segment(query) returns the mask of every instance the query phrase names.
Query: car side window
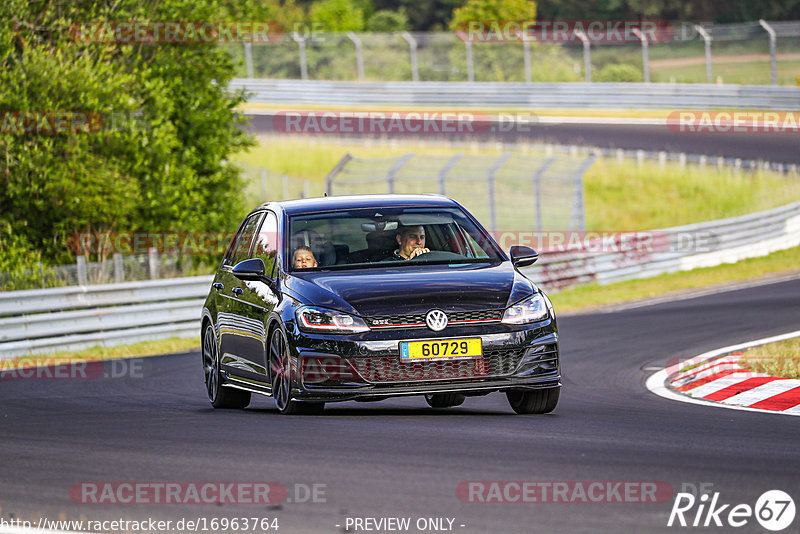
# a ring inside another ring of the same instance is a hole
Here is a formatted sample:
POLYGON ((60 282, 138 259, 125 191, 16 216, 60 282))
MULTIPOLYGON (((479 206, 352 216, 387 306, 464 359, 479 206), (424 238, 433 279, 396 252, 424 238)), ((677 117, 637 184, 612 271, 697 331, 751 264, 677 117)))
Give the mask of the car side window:
POLYGON ((279 242, 278 223, 276 215, 271 212, 267 212, 266 217, 258 233, 252 255, 253 258, 261 258, 265 266, 265 275, 269 277, 274 277, 274 268, 276 260, 279 242))
POLYGON ((253 240, 256 233, 257 228, 263 217, 263 211, 250 216, 241 229, 234 255, 226 264, 230 265, 234 265, 248 258, 253 240))

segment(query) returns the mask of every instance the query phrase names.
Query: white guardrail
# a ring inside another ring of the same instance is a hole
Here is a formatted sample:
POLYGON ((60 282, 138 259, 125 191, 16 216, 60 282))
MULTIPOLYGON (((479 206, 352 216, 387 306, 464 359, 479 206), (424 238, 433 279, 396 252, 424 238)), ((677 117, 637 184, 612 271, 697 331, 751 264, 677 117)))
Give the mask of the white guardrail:
POLYGON ((800 87, 698 84, 640 83, 577 83, 463 82, 377 82, 309 81, 246 78, 232 80, 229 87, 233 89, 244 89, 250 93, 248 101, 254 103, 278 103, 352 106, 354 102, 361 106, 423 106, 457 108, 473 107, 478 109, 511 107, 524 108, 675 109, 730 109, 793 110, 800 108, 800 87))
MULTIPOLYGON (((186 278, 7 292, 0 293, 0 360, 16 356, 174 337, 197 337, 199 344, 201 307, 210 287, 211 275, 186 278)), ((522 271, 545 288, 552 290, 580 283, 595 282, 602 284, 733 262, 800 245, 800 201, 774 209, 738 217, 659 230, 615 235, 610 239, 589 241, 589 250, 557 252, 543 252, 538 263, 522 271)), ((579 233, 580 242, 585 244, 592 233, 579 233)), ((564 245, 570 245, 568 234, 564 245)))
POLYGON ((0 293, 0 360, 23 355, 53 352, 61 350, 78 350, 98 345, 114 345, 177 337, 197 337, 199 345, 201 310, 213 276, 192 277, 146 281, 5 292, 0 293))

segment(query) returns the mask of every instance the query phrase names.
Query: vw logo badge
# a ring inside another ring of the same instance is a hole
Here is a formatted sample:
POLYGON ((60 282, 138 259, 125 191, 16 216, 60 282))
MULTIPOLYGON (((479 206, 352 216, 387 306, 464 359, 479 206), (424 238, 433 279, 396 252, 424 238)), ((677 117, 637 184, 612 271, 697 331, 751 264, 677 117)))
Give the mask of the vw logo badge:
POLYGON ((429 311, 426 315, 426 323, 428 327, 432 330, 437 332, 442 330, 446 327, 448 323, 448 319, 446 314, 442 310, 434 309, 429 311))

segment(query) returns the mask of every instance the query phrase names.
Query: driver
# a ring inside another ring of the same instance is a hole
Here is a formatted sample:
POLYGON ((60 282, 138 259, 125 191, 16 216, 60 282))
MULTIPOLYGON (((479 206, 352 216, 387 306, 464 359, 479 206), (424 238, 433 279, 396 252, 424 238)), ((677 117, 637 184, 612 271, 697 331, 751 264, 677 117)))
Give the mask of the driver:
POLYGON ((425 231, 422 226, 400 226, 397 231, 396 238, 399 248, 395 250, 392 256, 387 259, 400 261, 409 260, 417 256, 430 252, 429 248, 425 248, 426 241, 425 231))

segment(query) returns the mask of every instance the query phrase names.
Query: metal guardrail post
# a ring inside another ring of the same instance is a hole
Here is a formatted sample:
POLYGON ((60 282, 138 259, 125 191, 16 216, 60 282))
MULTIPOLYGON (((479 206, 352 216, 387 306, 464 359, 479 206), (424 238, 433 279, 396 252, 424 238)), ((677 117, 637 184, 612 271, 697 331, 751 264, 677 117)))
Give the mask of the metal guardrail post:
POLYGON ((412 81, 419 81, 418 64, 417 46, 417 42, 411 34, 407 31, 404 31, 400 34, 409 45, 410 53, 410 61, 412 77, 412 81))
POLYGON ((302 80, 308 80, 308 68, 306 50, 306 38, 301 36, 296 32, 292 32, 292 37, 294 41, 298 44, 299 48, 299 56, 301 75, 302 80))
POLYGON ((246 70, 248 78, 254 78, 254 70, 252 52, 252 43, 248 42, 244 42, 244 51, 246 70))
POLYGON ((463 154, 459 153, 450 158, 450 159, 439 172, 438 175, 439 192, 442 196, 446 194, 446 177, 447 175, 463 156, 463 154))
POLYGON ((713 83, 712 68, 712 60, 711 47, 712 39, 711 37, 702 26, 695 24, 694 27, 704 40, 705 46, 705 55, 706 67, 707 83, 713 83))
POLYGON ((329 196, 333 194, 332 190, 332 186, 335 176, 339 174, 348 162, 353 159, 353 156, 347 153, 345 155, 328 174, 324 179, 325 194, 329 196))
POLYGON ((468 81, 473 82, 475 81, 474 64, 473 60, 472 41, 465 41, 466 56, 467 68, 467 73, 468 81))
POLYGON ((777 69, 776 46, 776 40, 777 36, 775 30, 763 19, 759 19, 759 24, 769 33, 770 47, 771 69, 771 85, 778 85, 777 76, 777 69))
POLYGON ((590 41, 584 32, 580 30, 576 30, 575 34, 581 41, 583 45, 584 66, 585 74, 585 82, 592 82, 591 64, 591 60, 590 41))
POLYGON ((359 81, 364 81, 364 70, 363 49, 362 42, 358 36, 358 35, 351 31, 347 32, 347 37, 354 43, 356 52, 357 65, 358 77, 359 81))
POLYGON ((508 152, 501 155, 489 170, 487 175, 488 189, 488 194, 490 230, 494 234, 497 230, 497 216, 495 192, 495 178, 496 174, 508 160, 512 155, 512 153, 508 152))
POLYGON ((650 83, 649 49, 649 44, 646 37, 639 28, 633 28, 632 32, 635 36, 639 38, 642 44, 643 71, 644 83, 650 83))

